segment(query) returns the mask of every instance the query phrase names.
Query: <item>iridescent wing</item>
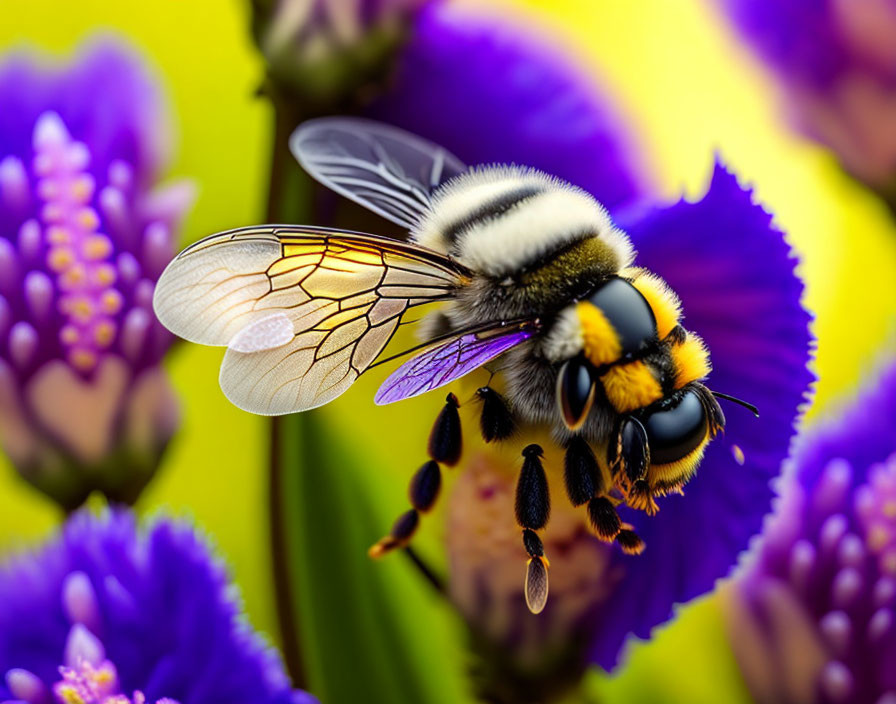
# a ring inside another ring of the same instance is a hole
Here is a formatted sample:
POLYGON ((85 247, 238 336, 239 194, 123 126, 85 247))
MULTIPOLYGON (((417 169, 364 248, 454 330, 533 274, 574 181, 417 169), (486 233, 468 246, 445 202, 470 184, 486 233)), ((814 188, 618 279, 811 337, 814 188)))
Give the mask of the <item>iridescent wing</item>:
POLYGON ((362 118, 327 117, 308 121, 297 127, 290 140, 291 150, 305 170, 314 178, 331 189, 394 222, 410 229, 429 208, 433 191, 449 179, 467 170, 462 162, 442 147, 398 128, 362 118))
POLYGON ((481 333, 464 334, 443 344, 435 346, 409 360, 392 373, 380 387, 375 397, 375 403, 383 405, 419 395, 449 383, 471 372, 532 336, 533 330, 523 325, 517 325, 481 333))
POLYGON ((238 407, 258 414, 275 415, 305 410, 325 404, 345 391, 385 348, 398 326, 400 318, 409 307, 451 297, 466 273, 446 257, 414 245, 365 234, 297 226, 263 226, 218 233, 187 248, 171 262, 159 280, 154 297, 155 313, 164 326, 183 338, 206 345, 228 345, 219 377, 224 394, 238 407))

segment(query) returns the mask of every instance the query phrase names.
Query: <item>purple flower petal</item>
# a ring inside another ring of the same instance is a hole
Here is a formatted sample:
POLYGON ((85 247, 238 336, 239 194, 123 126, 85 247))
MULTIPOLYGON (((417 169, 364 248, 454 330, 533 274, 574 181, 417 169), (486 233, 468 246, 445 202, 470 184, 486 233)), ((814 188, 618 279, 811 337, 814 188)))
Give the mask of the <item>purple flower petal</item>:
POLYGON ((828 10, 826 0, 787 0, 780 2, 758 2, 754 0, 718 0, 739 27, 758 47, 766 59, 814 83, 825 84, 833 80, 849 61, 836 25, 828 10))
POLYGON ((851 464, 855 473, 852 481, 856 486, 867 481, 867 472, 874 464, 885 460, 896 451, 896 364, 891 363, 877 375, 873 375, 873 380, 842 414, 816 424, 811 431, 801 435, 795 444, 792 454, 792 463, 795 468, 798 481, 804 486, 815 486, 831 460, 844 459, 851 464))
POLYGON ((886 368, 870 377, 868 385, 858 396, 801 435, 780 486, 781 499, 773 519, 767 523, 759 548, 731 592, 728 613, 734 653, 743 666, 746 683, 757 699, 773 701, 793 700, 792 692, 804 692, 806 701, 820 691, 824 701, 887 702, 896 694, 894 607, 896 596, 896 438, 893 431, 896 414, 896 365, 890 359, 886 368))
POLYGON ((482 338, 475 334, 468 334, 423 352, 404 363, 383 382, 375 397, 375 401, 379 406, 419 395, 447 384, 473 371, 531 336, 531 331, 520 330, 511 333, 482 338))
POLYGON ((643 192, 642 175, 623 122, 592 76, 552 45, 538 38, 536 29, 462 8, 437 4, 419 18, 410 44, 404 49, 393 88, 373 105, 368 115, 403 127, 443 145, 468 164, 515 163, 538 168, 588 190, 610 209, 639 197, 643 192))
POLYGON ((769 483, 778 473, 787 452, 797 411, 813 378, 807 368, 811 338, 808 331, 809 315, 799 304, 803 286, 793 273, 795 262, 781 232, 772 227, 771 216, 752 201, 751 196, 723 166, 717 164, 707 193, 698 203, 683 202, 655 211, 628 227, 639 254, 637 262, 664 277, 682 299, 686 327, 702 336, 711 352, 713 365, 708 387, 743 398, 759 407, 761 416, 757 420, 746 409, 726 404, 726 433, 711 444, 695 477, 685 488, 685 496, 670 496, 660 500, 660 511, 654 518, 625 509, 623 515, 644 539, 647 547, 644 555, 618 558, 625 568, 625 577, 600 613, 601 625, 591 656, 606 669, 614 665, 627 632, 647 639, 652 628, 672 617, 672 606, 711 590, 716 580, 727 575, 771 508, 773 493, 769 483), (743 465, 734 458, 735 446, 743 452, 743 465))
POLYGON ((117 160, 135 167, 142 185, 156 175, 166 156, 169 138, 165 127, 167 123, 157 85, 138 56, 121 42, 106 37, 85 47, 77 59, 65 67, 48 65, 27 51, 9 56, 0 68, 0 155, 13 155, 30 162, 32 129, 39 116, 48 111, 57 112, 75 138, 90 145, 91 170, 99 185, 105 185, 109 166, 117 160))
POLYGON ((313 698, 291 689, 278 656, 243 621, 225 570, 212 558, 208 545, 190 526, 160 519, 145 533, 139 532, 131 512, 116 511, 97 516, 85 511, 74 515, 67 523, 61 536, 33 555, 23 555, 0 567, 0 701, 13 697, 1 674, 17 668, 33 673, 49 688, 57 679, 72 632, 101 645, 107 658, 117 667, 122 692, 142 691, 150 702, 165 697, 189 704, 242 704, 246 702, 277 704, 313 702, 313 698), (78 621, 86 615, 96 633, 78 621))

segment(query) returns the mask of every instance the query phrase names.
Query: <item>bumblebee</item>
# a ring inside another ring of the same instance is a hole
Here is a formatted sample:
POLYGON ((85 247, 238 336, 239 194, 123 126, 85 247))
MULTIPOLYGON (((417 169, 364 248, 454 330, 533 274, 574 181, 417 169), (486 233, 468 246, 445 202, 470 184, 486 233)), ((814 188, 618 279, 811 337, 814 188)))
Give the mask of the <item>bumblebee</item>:
MULTIPOLYGON (((628 239, 592 195, 534 169, 500 166, 468 168, 443 148, 396 128, 361 119, 323 118, 299 126, 290 145, 302 166, 321 183, 407 229, 409 241, 319 227, 269 225, 222 232, 188 247, 171 262, 157 284, 153 304, 159 320, 175 334, 201 344, 227 346, 219 380, 225 394, 235 405, 254 413, 276 415, 313 409, 341 395, 364 371, 397 358, 382 355, 408 309, 440 302, 419 324, 422 344, 406 353, 416 353, 390 375, 374 397, 379 405, 429 392, 484 366, 502 383, 502 393, 490 384, 477 389, 482 435, 487 443, 508 440, 521 425, 547 426, 565 451, 564 478, 571 503, 585 507, 597 537, 633 554, 643 551, 644 543, 616 511, 621 503, 653 515, 658 509, 657 497, 680 490, 696 471, 708 443, 724 429, 725 419, 716 397, 740 401, 708 390, 703 381, 711 371, 708 352, 700 337, 681 326, 681 303, 659 276, 633 266, 634 253, 628 239)), ((407 544, 440 492, 442 468, 461 460, 462 437, 458 398, 450 392, 429 436, 428 459, 410 480, 411 507, 370 551, 376 557, 407 544)), ((541 446, 525 446, 516 493, 516 517, 529 558, 525 578, 526 601, 535 614, 543 609, 548 595, 548 562, 539 533, 547 524, 551 508, 541 446)))

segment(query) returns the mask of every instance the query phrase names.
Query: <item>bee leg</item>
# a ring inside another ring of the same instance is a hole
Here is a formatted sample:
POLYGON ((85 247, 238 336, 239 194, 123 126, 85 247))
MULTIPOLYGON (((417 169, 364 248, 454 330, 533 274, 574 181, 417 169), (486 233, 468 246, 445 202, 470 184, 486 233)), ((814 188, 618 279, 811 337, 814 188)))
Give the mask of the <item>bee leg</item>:
POLYGON ((616 486, 626 499, 628 505, 638 510, 642 510, 653 516, 659 509, 654 499, 654 493, 647 482, 647 474, 650 462, 650 454, 646 430, 639 420, 631 416, 625 416, 617 423, 616 430, 609 445, 607 458, 616 486))
POLYGON ((378 558, 393 550, 407 545, 419 526, 420 513, 427 512, 434 506, 441 488, 441 463, 452 467, 459 461, 462 448, 462 439, 457 397, 453 394, 448 394, 445 405, 434 423, 428 442, 428 452, 431 459, 422 465, 412 477, 409 487, 409 497, 413 508, 401 515, 392 526, 390 533, 371 547, 368 553, 371 557, 378 558))
POLYGON ((627 554, 636 555, 642 553, 645 548, 645 542, 634 532, 633 527, 625 522, 616 537, 616 541, 622 550, 627 554))
POLYGON ((643 541, 635 534, 630 525, 621 523, 614 502, 607 494, 602 474, 596 458, 588 443, 579 436, 573 436, 566 445, 564 475, 566 487, 571 503, 575 506, 586 504, 590 522, 598 538, 606 542, 617 541, 624 552, 635 553, 643 551, 643 541))
POLYGON ((523 544, 529 556, 525 581, 525 597, 528 608, 534 614, 538 614, 544 609, 548 595, 548 573, 549 563, 544 554, 543 543, 535 531, 542 529, 547 524, 550 513, 550 500, 546 475, 542 463, 543 450, 538 444, 532 444, 523 449, 523 466, 518 479, 516 490, 515 509, 517 521, 523 529, 523 544))
POLYGON ((517 432, 517 423, 506 400, 503 396, 487 385, 478 389, 476 393, 482 404, 480 419, 480 428, 483 439, 488 443, 508 439, 517 432))
POLYGON ((714 438, 723 431, 726 423, 725 415, 716 398, 708 388, 698 382, 693 382, 688 385, 696 393, 704 408, 706 415, 711 438, 714 438))
POLYGON ((458 410, 459 406, 459 401, 453 393, 449 393, 446 398, 446 403, 435 422, 428 441, 428 451, 431 459, 449 466, 455 466, 460 458, 462 450, 462 439, 460 418, 458 410))

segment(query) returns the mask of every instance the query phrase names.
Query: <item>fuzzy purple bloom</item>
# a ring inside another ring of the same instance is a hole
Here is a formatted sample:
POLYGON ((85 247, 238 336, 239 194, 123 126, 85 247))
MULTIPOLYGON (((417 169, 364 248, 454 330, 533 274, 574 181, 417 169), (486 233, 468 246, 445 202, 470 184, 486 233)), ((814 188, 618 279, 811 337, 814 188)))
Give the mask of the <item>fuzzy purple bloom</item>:
POLYGON ((765 533, 759 550, 737 584, 729 604, 732 645, 754 696, 760 701, 891 704, 896 701, 896 521, 896 365, 891 363, 854 401, 801 437, 781 485, 781 501, 765 533))
POLYGON ((896 131, 892 128, 896 115, 896 4, 891 0, 781 0, 777 2, 759 2, 752 0, 718 0, 745 38, 774 69, 783 89, 783 98, 789 114, 800 130, 833 150, 845 168, 862 181, 896 201, 896 131))
MULTIPOLYGON (((769 485, 785 458, 798 409, 810 384, 808 314, 801 306, 802 285, 794 272, 795 261, 781 232, 772 225, 771 217, 722 165, 716 167, 706 195, 696 201, 646 209, 648 175, 638 167, 643 161, 614 106, 592 77, 575 66, 560 50, 535 37, 531 29, 465 9, 437 5, 421 15, 411 41, 400 57, 393 85, 365 114, 397 124, 442 144, 468 163, 510 162, 532 166, 568 180, 594 194, 628 231, 639 253, 637 262, 665 278, 682 299, 686 326, 705 338, 712 355, 711 388, 745 398, 760 407, 760 420, 737 406, 728 406, 726 435, 712 443, 698 472, 682 496, 662 498, 657 517, 627 511, 624 516, 646 540, 648 550, 640 556, 627 556, 566 525, 557 550, 580 556, 601 579, 597 585, 589 578, 559 586, 562 557, 551 552, 552 597, 539 617, 527 613, 522 592, 522 558, 515 553, 518 536, 507 542, 500 527, 486 525, 499 519, 504 479, 483 475, 469 480, 481 488, 459 490, 452 504, 449 535, 452 593, 480 640, 485 635, 491 653, 507 659, 538 641, 544 658, 556 656, 549 643, 577 644, 592 662, 613 669, 628 635, 648 638, 653 627, 671 618, 673 606, 712 590, 715 581, 727 575, 771 508, 773 493, 769 485), (493 535, 495 546, 483 545, 482 535, 493 535), (593 547, 572 550, 578 540, 593 547)), ((557 495, 554 518, 545 533, 547 544, 565 498, 557 495)), ((568 676, 574 654, 556 658, 568 676)), ((542 696, 533 682, 527 681, 530 696, 542 696)))
POLYGON ((133 515, 124 509, 96 515, 84 510, 70 517, 61 534, 37 552, 18 555, 0 567, 0 676, 0 699, 42 704, 55 684, 86 687, 94 681, 96 702, 120 692, 137 692, 151 702, 167 697, 181 704, 314 704, 314 697, 291 689, 277 654, 246 625, 226 571, 213 557, 205 540, 190 525, 159 518, 144 530, 138 529, 133 515), (102 678, 90 669, 106 671, 102 678))
POLYGON ((0 66, 0 441, 21 475, 66 508, 77 507, 91 490, 100 489, 116 500, 132 501, 150 478, 178 420, 176 402, 160 363, 173 338, 154 319, 151 303, 155 281, 172 254, 180 221, 193 196, 190 184, 155 185, 166 160, 165 118, 156 86, 139 59, 119 45, 105 40, 88 47, 67 67, 48 66, 27 52, 8 56, 0 66))

